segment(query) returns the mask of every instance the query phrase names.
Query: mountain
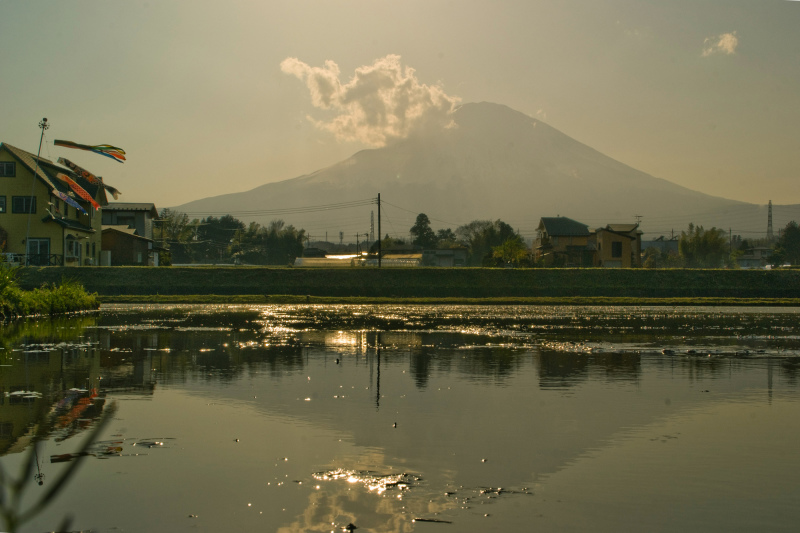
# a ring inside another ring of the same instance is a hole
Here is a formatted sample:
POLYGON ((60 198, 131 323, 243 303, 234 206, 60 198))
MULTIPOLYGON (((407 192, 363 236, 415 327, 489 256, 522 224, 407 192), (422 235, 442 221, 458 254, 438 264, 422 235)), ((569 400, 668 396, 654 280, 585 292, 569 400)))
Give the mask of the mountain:
MULTIPOLYGON (((434 227, 456 227, 476 219, 501 219, 520 229, 527 238, 533 236, 540 217, 563 215, 595 227, 632 221, 639 214, 646 234, 678 233, 690 223, 728 228, 748 239, 766 235, 767 207, 710 196, 646 174, 606 156, 538 120, 496 103, 463 104, 453 115, 454 125, 448 129, 422 133, 382 148, 364 150, 339 163, 304 176, 263 185, 249 191, 206 198, 175 207, 192 218, 230 213, 242 220, 265 224, 276 217, 308 231, 316 238, 331 231, 330 241, 341 230, 348 237, 369 231, 371 205, 345 209, 309 210, 300 208, 350 202, 383 196, 383 233, 406 234, 417 213, 427 213, 434 227)), ((783 206, 774 216, 775 232, 787 222, 798 206, 783 206)))

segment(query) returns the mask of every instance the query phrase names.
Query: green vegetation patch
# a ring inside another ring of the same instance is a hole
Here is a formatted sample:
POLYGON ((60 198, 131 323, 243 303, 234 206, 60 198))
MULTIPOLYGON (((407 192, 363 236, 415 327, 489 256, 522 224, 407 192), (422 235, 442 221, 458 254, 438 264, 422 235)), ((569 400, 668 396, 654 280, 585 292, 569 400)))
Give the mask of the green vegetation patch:
POLYGON ((19 279, 22 269, 0 262, 0 318, 5 319, 36 315, 54 315, 79 311, 98 309, 100 304, 97 294, 88 294, 82 284, 76 280, 62 277, 59 282, 43 282, 40 286, 27 290, 20 287, 19 279))

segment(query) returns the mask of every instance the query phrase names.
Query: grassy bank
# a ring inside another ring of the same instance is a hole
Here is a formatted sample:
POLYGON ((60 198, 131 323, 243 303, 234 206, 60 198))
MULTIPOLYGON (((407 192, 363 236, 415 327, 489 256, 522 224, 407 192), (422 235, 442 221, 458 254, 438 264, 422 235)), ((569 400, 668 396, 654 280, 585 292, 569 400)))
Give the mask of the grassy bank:
POLYGON ((800 270, 699 270, 677 269, 652 270, 644 269, 498 269, 471 268, 357 269, 316 269, 249 267, 56 267, 36 268, 24 268, 19 281, 22 287, 31 288, 54 283, 64 277, 75 280, 107 302, 122 298, 150 298, 203 301, 241 301, 245 303, 316 301, 321 303, 360 300, 373 302, 408 300, 424 302, 469 300, 473 303, 536 303, 554 299, 560 302, 612 299, 616 302, 626 301, 683 299, 687 301, 758 301, 794 305, 800 297, 800 270))
POLYGON ((46 315, 51 316, 66 313, 95 309, 99 308, 100 302, 96 294, 89 294, 78 281, 63 278, 58 282, 45 282, 38 286, 28 290, 21 288, 18 277, 22 270, 0 263, 0 319, 4 320, 26 316, 39 315, 46 315))
POLYGON ((207 295, 116 295, 99 297, 100 303, 157 304, 224 304, 228 305, 307 304, 316 305, 337 304, 360 305, 391 304, 407 304, 426 305, 433 304, 456 305, 531 305, 546 306, 563 305, 586 306, 755 306, 800 307, 800 298, 784 298, 780 299, 764 298, 655 298, 633 297, 528 297, 510 298, 506 297, 490 298, 440 298, 434 297, 424 298, 348 297, 340 297, 281 295, 264 296, 254 295, 207 295))

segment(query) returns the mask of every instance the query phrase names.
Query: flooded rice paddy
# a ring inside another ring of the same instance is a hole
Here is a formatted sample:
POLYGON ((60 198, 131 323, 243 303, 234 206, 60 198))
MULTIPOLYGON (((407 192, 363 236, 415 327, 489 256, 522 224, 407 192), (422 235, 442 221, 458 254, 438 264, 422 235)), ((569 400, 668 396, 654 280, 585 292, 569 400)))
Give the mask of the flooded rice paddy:
POLYGON ((308 306, 105 306, 99 313, 66 319, 20 322, 2 327, 0 353, 0 460, 5 471, 16 473, 42 415, 52 424, 25 491, 27 503, 41 495, 67 466, 82 458, 81 468, 54 503, 25 526, 22 531, 51 532, 67 514, 73 516, 71 530, 104 532, 257 531, 485 532, 490 531, 794 531, 800 517, 800 393, 800 309, 740 308, 508 307, 450 306, 308 306), (117 409, 96 443, 81 453, 81 442, 113 403, 117 409))

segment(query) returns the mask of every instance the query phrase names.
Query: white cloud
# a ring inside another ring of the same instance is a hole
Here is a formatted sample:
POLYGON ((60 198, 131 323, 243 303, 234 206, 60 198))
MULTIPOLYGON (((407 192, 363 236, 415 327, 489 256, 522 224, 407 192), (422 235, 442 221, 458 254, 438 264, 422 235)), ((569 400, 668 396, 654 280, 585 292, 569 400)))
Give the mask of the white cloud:
POLYGON ((411 132, 420 127, 434 125, 444 127, 452 123, 450 115, 461 99, 445 94, 440 85, 426 85, 417 80, 414 68, 401 66, 401 58, 397 55, 387 55, 371 64, 357 68, 353 77, 346 83, 340 82, 340 69, 334 61, 328 59, 322 67, 312 67, 296 58, 287 58, 281 64, 281 70, 304 81, 310 93, 312 103, 315 107, 336 112, 338 116, 326 121, 308 117, 317 127, 332 132, 338 139, 346 141, 359 141, 374 146, 382 146, 393 140, 407 137, 411 132))
POLYGON ((735 31, 729 33, 725 33, 718 36, 706 38, 704 41, 702 56, 707 57, 713 54, 718 53, 729 55, 734 54, 738 45, 738 38, 735 31))

